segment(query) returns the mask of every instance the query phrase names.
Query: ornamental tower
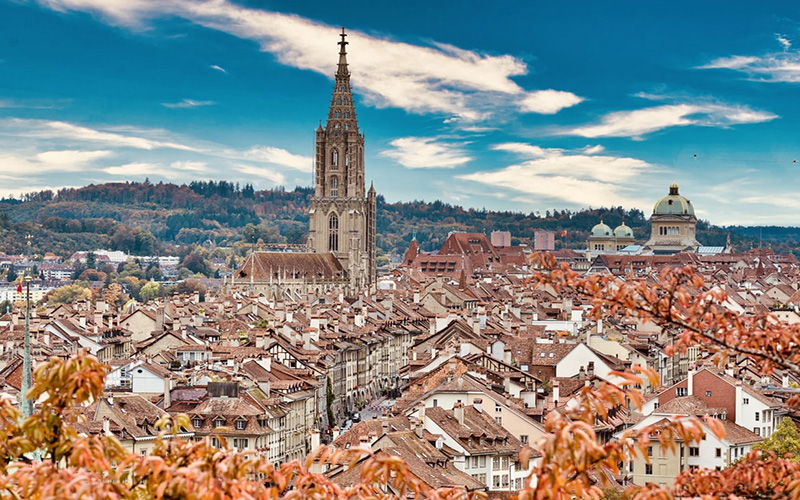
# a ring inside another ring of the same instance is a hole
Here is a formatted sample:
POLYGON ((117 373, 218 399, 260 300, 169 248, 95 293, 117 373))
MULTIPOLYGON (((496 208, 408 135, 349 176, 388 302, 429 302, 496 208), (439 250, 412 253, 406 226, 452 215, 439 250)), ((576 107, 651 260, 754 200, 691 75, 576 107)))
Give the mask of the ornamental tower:
POLYGON ((325 128, 321 123, 316 131, 315 178, 315 191, 310 204, 309 221, 308 251, 315 253, 332 253, 341 263, 349 278, 354 291, 375 282, 376 275, 375 252, 375 230, 376 196, 374 188, 365 193, 364 164, 364 135, 359 131, 350 83, 350 75, 346 55, 346 32, 342 27, 338 64, 335 76, 335 83, 325 128))

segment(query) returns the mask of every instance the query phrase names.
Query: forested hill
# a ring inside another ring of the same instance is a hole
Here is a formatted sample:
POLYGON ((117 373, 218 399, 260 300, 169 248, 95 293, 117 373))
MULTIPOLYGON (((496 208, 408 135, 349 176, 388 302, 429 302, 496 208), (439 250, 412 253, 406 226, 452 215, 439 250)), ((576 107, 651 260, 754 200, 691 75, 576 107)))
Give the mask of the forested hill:
MULTIPOLYGON (((250 184, 242 186, 224 181, 196 181, 187 185, 140 183, 112 183, 28 194, 19 199, 0 199, 0 252, 20 254, 26 250, 26 235, 31 235, 31 253, 50 252, 66 256, 77 250, 105 248, 142 255, 172 251, 170 245, 247 248, 243 243, 304 243, 308 224, 307 214, 312 188, 282 189, 256 191, 250 184)), ((377 244, 382 254, 402 253, 415 235, 423 250, 436 250, 451 231, 485 232, 511 231, 514 243, 531 244, 535 229, 557 230, 556 247, 583 248, 590 230, 600 219, 613 228, 624 219, 638 239, 645 240, 649 234, 649 224, 645 214, 638 210, 625 211, 618 207, 579 211, 555 210, 541 214, 467 209, 437 201, 388 203, 378 196, 377 244)), ((761 244, 779 251, 800 251, 800 228, 718 228, 700 220, 698 224, 698 240, 707 245, 723 245, 728 235, 736 247, 744 249, 761 244)))

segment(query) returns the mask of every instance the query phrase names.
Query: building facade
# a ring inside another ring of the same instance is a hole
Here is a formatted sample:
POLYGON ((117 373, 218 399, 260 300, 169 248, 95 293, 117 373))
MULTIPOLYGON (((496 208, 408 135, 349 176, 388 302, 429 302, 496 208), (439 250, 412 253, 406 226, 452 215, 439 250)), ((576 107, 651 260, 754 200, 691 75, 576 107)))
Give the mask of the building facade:
POLYGON ((310 204, 307 249, 313 253, 330 253, 335 256, 350 279, 352 286, 359 289, 376 281, 375 241, 376 193, 373 187, 365 192, 364 149, 364 135, 359 130, 350 82, 350 75, 346 55, 346 33, 342 30, 339 57, 333 94, 325 127, 320 124, 316 132, 315 181, 315 192, 310 204))

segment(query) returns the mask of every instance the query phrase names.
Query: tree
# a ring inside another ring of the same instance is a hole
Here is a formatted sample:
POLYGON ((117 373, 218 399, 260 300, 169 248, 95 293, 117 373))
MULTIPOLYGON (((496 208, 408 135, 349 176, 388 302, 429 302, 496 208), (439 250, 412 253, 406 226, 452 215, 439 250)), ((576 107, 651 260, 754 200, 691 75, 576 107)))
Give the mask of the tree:
POLYGON ((13 282, 17 280, 18 276, 18 275, 13 266, 11 268, 10 266, 6 274, 6 280, 9 282, 13 282))
MULTIPOLYGON (((551 255, 537 255, 533 264, 542 271, 534 274, 533 283, 554 289, 558 293, 576 293, 587 297, 591 306, 589 316, 594 319, 634 318, 678 330, 674 344, 665 349, 667 355, 684 352, 691 346, 701 344, 713 355, 711 359, 722 365, 733 353, 749 356, 760 366, 763 375, 769 375, 778 367, 800 376, 800 325, 779 322, 768 312, 740 314, 727 308, 729 297, 718 287, 706 286, 702 277, 690 268, 667 268, 653 281, 651 275, 641 278, 631 276, 624 280, 605 275, 583 275, 557 263, 551 255)), ((520 500, 559 499, 587 496, 597 498, 602 495, 601 486, 590 481, 589 473, 599 468, 615 473, 628 456, 646 456, 649 443, 657 440, 662 446, 674 451, 677 439, 686 443, 697 442, 703 437, 702 423, 719 437, 724 436, 724 426, 713 418, 684 418, 641 428, 637 432, 623 431, 617 440, 600 446, 593 426, 608 419, 609 410, 628 403, 641 408, 642 392, 634 387, 644 381, 634 373, 614 372, 624 383, 583 389, 577 406, 562 413, 550 412, 545 419, 545 428, 550 433, 540 444, 543 458, 535 473, 538 483, 535 492, 528 491, 520 493, 520 500)), ((729 498, 799 498, 800 491, 800 463, 768 451, 755 450, 735 464, 723 470, 685 470, 678 476, 673 492, 682 497, 729 498)), ((629 491, 633 499, 670 499, 672 494, 653 484, 630 486, 629 491)), ((657 376, 648 369, 637 369, 640 373, 648 376, 652 385, 658 386, 657 376)), ((794 397, 788 403, 796 406, 800 398, 794 397)))
POLYGON ((752 448, 766 452, 772 452, 778 457, 786 457, 796 462, 800 462, 800 433, 794 421, 789 417, 784 417, 780 423, 769 437, 760 443, 757 444, 752 448))
POLYGON ((332 384, 332 380, 329 375, 326 379, 326 412, 329 426, 333 426, 336 425, 336 422, 332 407, 335 397, 332 384))
POLYGON ((95 253, 91 251, 87 253, 86 258, 86 264, 85 264, 87 269, 95 269, 97 261, 96 262, 96 257, 95 253))
POLYGON ((51 291, 46 294, 43 301, 49 305, 54 306, 64 304, 70 304, 78 300, 87 299, 92 299, 92 291, 84 284, 75 282, 71 285, 67 285, 51 291))
POLYGON ((159 284, 151 281, 144 284, 139 291, 139 297, 141 302, 149 302, 155 298, 160 296, 161 288, 159 284))
POLYGON ((159 431, 150 455, 144 456, 124 450, 115 438, 103 435, 88 436, 76 429, 81 407, 97 400, 102 394, 107 367, 92 356, 83 353, 66 360, 52 358, 36 368, 34 385, 27 396, 37 401, 40 409, 24 421, 10 398, 0 399, 0 488, 3 498, 23 498, 33 500, 60 498, 112 498, 122 500, 186 499, 191 500, 231 500, 240 498, 362 500, 377 498, 398 499, 408 496, 433 500, 480 500, 484 494, 453 489, 428 490, 397 457, 373 455, 361 448, 335 451, 324 447, 314 451, 306 460, 274 465, 263 455, 242 453, 228 448, 225 439, 218 436, 222 449, 212 444, 210 436, 196 442, 177 438, 176 433, 192 429, 190 420, 185 415, 161 418, 153 427, 159 431), (351 465, 361 462, 361 482, 345 489, 334 484, 324 476, 310 472, 312 464, 351 465), (29 459, 34 452, 41 453, 42 460, 29 459), (388 490, 400 492, 400 496, 384 493, 388 490))

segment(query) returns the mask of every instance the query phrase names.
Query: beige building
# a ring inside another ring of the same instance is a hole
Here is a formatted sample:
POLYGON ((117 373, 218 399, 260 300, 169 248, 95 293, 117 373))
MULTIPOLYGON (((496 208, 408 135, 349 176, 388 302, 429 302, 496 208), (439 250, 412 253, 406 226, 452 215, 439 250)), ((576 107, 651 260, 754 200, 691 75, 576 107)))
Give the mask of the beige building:
POLYGON ((342 287, 350 295, 375 282, 377 273, 375 249, 376 205, 377 194, 373 186, 365 191, 364 148, 364 135, 359 130, 350 81, 346 50, 346 34, 343 29, 333 95, 325 127, 321 123, 316 132, 316 147, 314 177, 315 191, 310 203, 307 253, 254 252, 234 274, 228 289, 295 301, 304 299, 307 293, 323 293, 334 287, 342 287))
POLYGON ((645 245, 645 250, 650 250, 657 255, 668 255, 684 251, 696 251, 701 245, 695 238, 697 220, 693 206, 689 200, 679 194, 679 186, 673 182, 670 186, 669 194, 656 201, 651 219, 651 236, 645 245))

